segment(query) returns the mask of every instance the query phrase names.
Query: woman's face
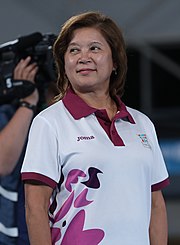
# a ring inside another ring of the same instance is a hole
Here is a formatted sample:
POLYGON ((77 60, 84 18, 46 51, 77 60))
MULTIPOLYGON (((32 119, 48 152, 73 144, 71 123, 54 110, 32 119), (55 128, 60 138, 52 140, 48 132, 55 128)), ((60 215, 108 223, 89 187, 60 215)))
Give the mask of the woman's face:
POLYGON ((113 64, 111 48, 105 39, 102 35, 97 29, 93 28, 85 27, 86 28, 81 28, 74 31, 72 39, 68 46, 67 50, 64 57, 65 59, 65 71, 68 78, 71 84, 75 91, 82 92, 107 92, 109 88, 109 84, 110 78, 113 68, 113 64))

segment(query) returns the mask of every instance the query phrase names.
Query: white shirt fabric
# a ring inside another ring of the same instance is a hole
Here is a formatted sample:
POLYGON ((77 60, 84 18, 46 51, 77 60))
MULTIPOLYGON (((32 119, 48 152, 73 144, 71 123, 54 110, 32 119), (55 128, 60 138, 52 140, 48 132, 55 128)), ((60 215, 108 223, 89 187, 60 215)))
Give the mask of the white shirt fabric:
POLYGON ((151 208, 151 188, 155 185, 159 186, 167 180, 168 176, 166 168, 158 143, 154 127, 152 123, 147 116, 136 110, 126 107, 136 123, 133 124, 128 121, 123 119, 119 119, 115 121, 115 127, 118 133, 124 142, 124 146, 115 146, 99 123, 94 113, 76 120, 64 105, 61 100, 38 114, 32 124, 30 131, 27 149, 22 169, 22 180, 32 179, 39 181, 52 187, 54 191, 51 200, 51 205, 49 214, 50 218, 50 225, 52 229, 52 240, 54 245, 95 245, 99 244, 106 245, 149 245, 149 227, 151 208))

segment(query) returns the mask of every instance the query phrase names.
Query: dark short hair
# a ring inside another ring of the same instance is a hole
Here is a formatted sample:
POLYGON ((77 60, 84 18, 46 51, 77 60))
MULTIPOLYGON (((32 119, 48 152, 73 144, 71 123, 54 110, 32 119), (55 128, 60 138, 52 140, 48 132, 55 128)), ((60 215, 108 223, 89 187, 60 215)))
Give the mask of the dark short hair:
POLYGON ((58 78, 57 83, 60 93, 59 98, 63 97, 69 84, 69 82, 66 76, 65 71, 64 56, 67 50, 68 46, 72 39, 74 31, 80 28, 87 27, 91 27, 95 28, 100 31, 103 36, 111 48, 113 63, 116 64, 116 73, 112 72, 110 79, 109 91, 112 98, 117 95, 122 96, 124 90, 124 86, 127 70, 127 62, 126 49, 124 39, 122 33, 120 29, 114 21, 109 17, 101 13, 97 12, 86 12, 73 16, 64 23, 60 32, 55 42, 53 47, 53 51, 57 69, 58 74, 58 78))

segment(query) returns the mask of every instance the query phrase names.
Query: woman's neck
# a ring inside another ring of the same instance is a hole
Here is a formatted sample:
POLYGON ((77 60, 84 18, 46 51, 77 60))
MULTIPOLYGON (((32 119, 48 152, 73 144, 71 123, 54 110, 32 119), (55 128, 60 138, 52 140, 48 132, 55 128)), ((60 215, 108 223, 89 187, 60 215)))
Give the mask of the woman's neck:
POLYGON ((79 97, 83 100, 91 107, 98 109, 104 109, 106 110, 110 120, 112 120, 117 112, 117 105, 115 101, 111 98, 109 94, 97 93, 80 93, 76 92, 79 97))

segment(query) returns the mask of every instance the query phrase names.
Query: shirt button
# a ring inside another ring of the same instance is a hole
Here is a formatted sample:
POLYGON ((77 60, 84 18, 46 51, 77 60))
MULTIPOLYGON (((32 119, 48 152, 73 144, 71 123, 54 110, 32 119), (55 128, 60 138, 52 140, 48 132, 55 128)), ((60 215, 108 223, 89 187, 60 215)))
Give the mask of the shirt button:
POLYGON ((111 133, 113 134, 111 135, 115 135, 115 131, 113 129, 111 133))

